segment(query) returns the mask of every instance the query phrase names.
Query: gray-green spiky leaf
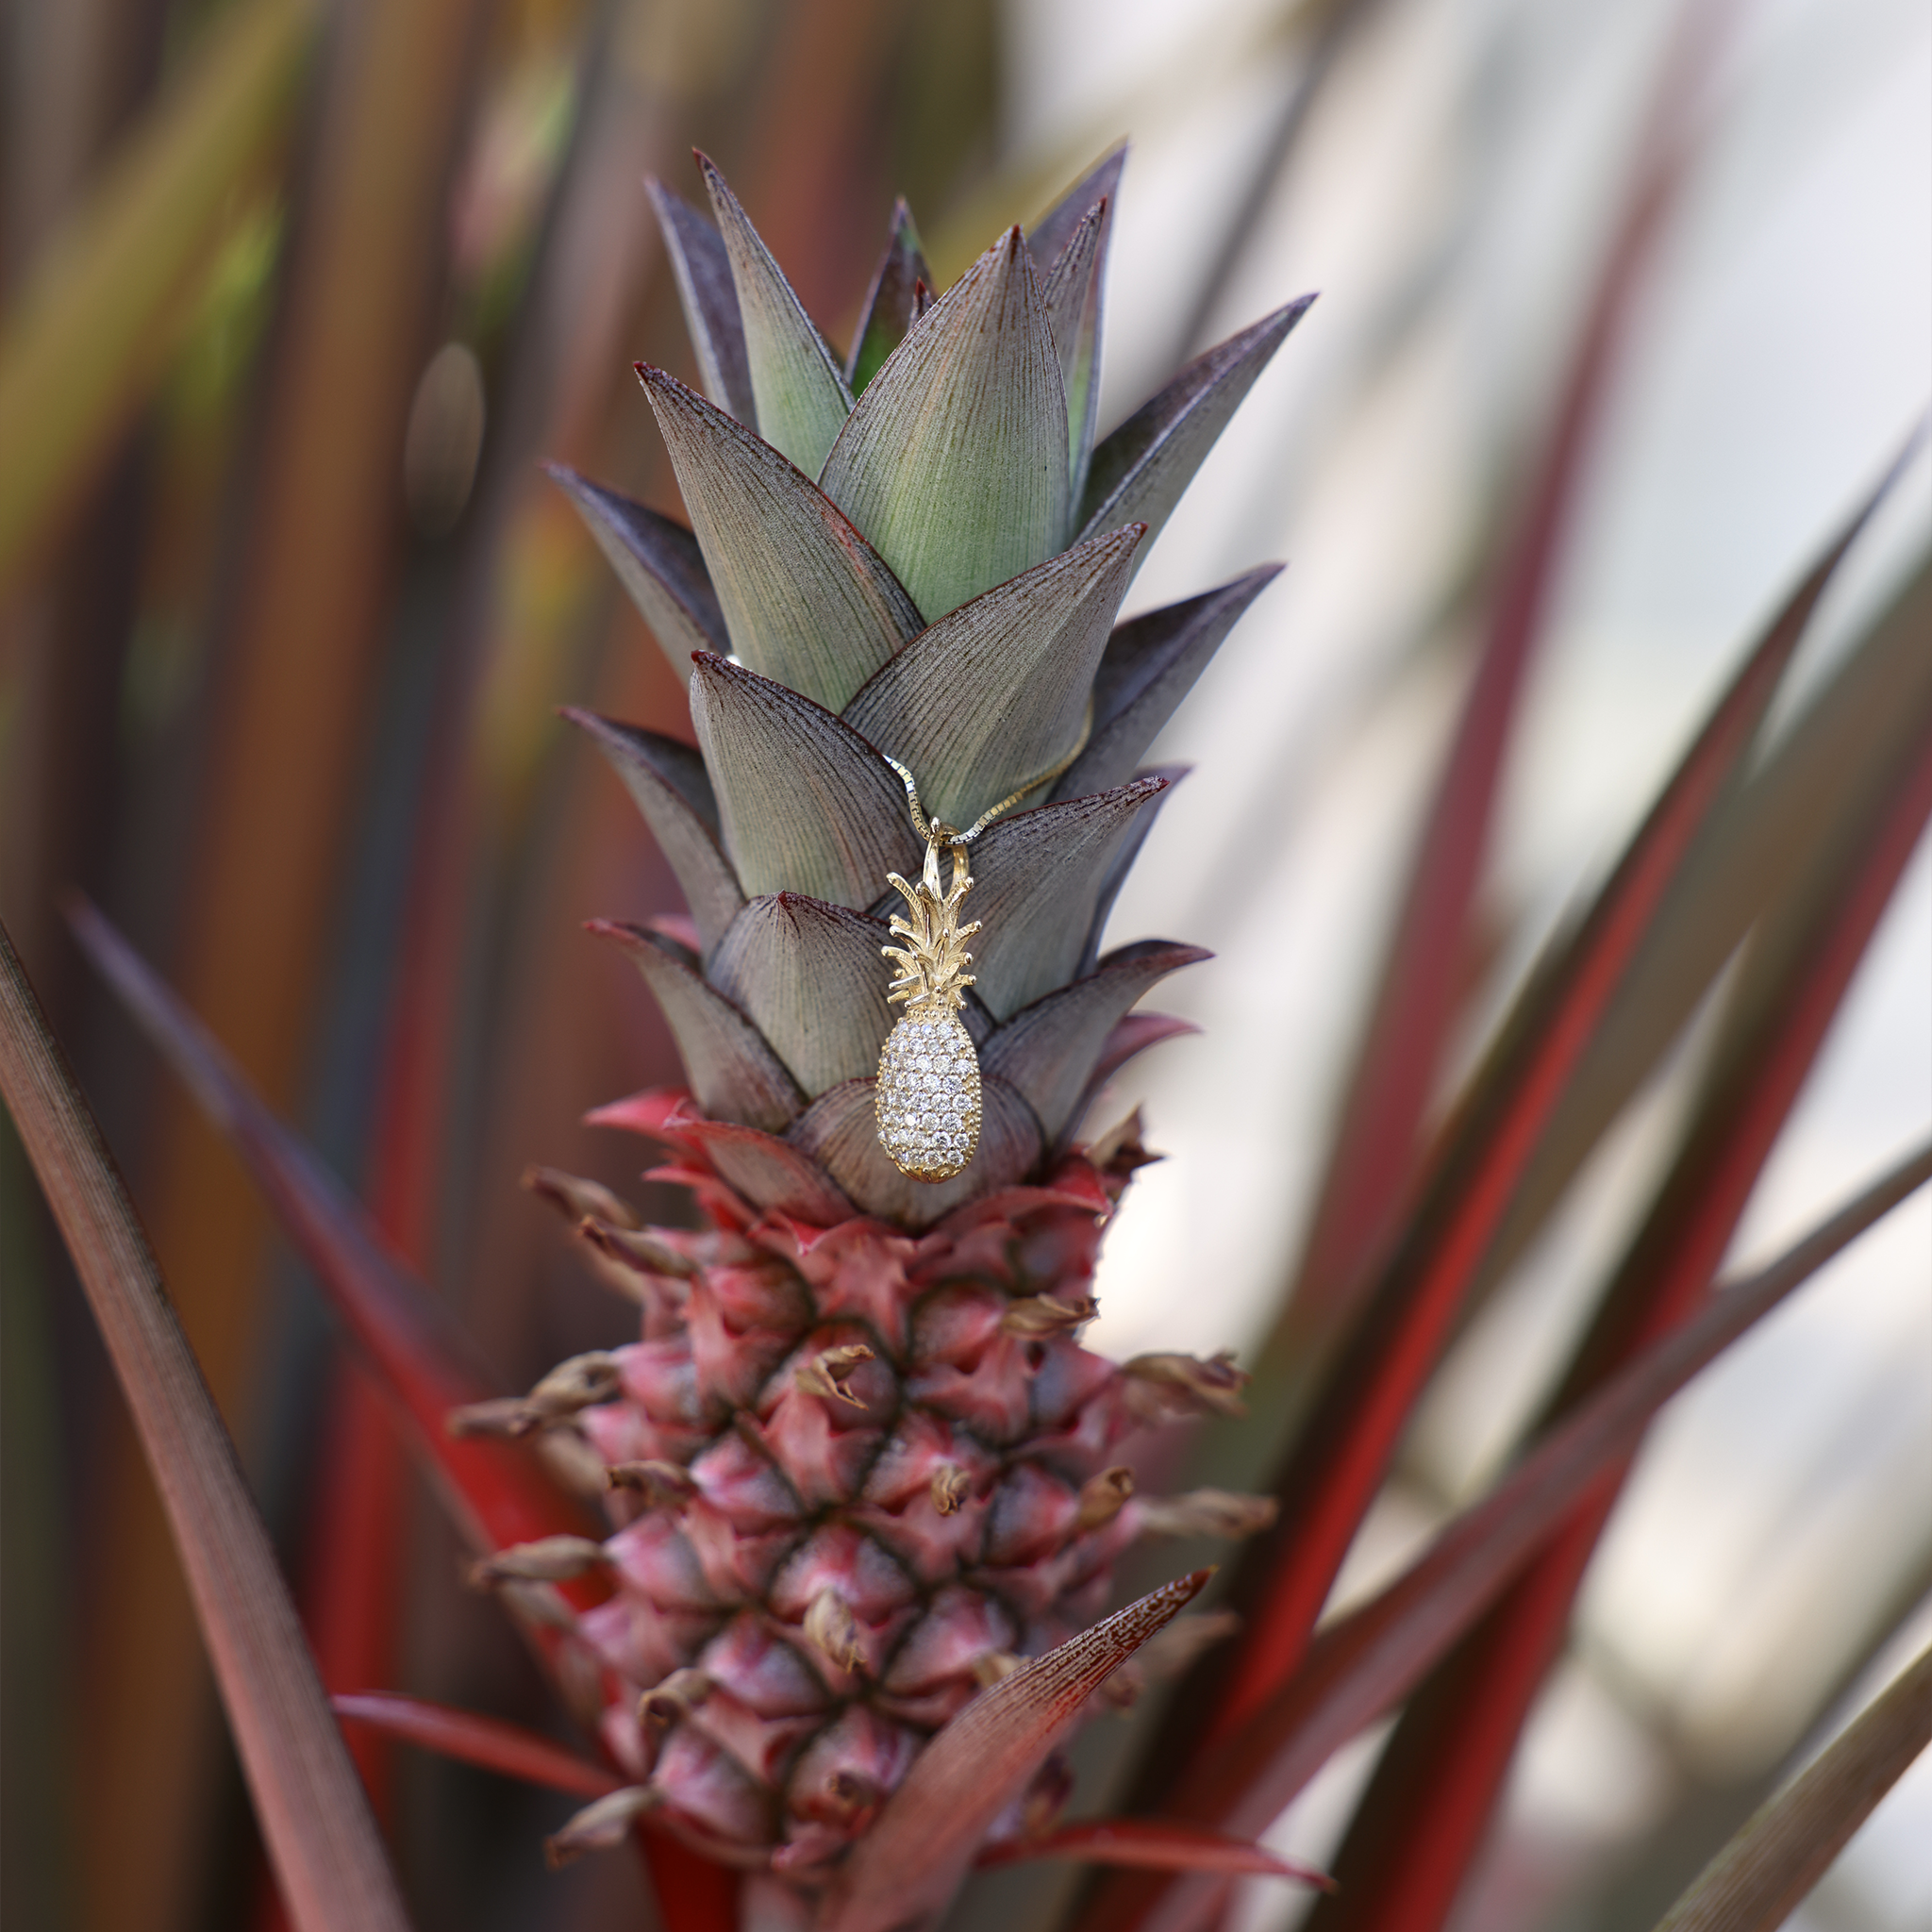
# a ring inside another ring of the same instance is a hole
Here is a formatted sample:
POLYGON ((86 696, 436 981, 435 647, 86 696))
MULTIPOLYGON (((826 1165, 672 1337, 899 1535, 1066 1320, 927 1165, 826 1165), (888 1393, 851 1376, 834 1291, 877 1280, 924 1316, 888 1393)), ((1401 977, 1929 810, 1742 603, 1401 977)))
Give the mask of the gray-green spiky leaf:
POLYGON ((674 942, 646 927, 599 921, 590 928, 621 943, 653 993, 670 1027, 698 1105, 713 1118, 778 1133, 801 1111, 807 1096, 743 1012, 702 977, 691 959, 674 942))
POLYGON ((562 464, 548 464, 545 471, 572 499, 594 541, 650 627, 681 682, 689 682, 691 654, 699 650, 726 651, 729 647, 725 621, 694 535, 673 520, 591 481, 562 464))
POLYGON ((863 304, 844 372, 852 395, 858 397, 932 300, 934 276, 924 257, 910 210, 902 197, 894 207, 888 242, 863 304))
POLYGON ((640 809, 677 879, 708 958, 745 903, 738 881, 719 841, 717 810, 701 758, 693 748, 658 734, 568 707, 561 714, 591 735, 640 809))
POLYGON ((714 404, 749 426, 756 426, 757 411, 740 308, 728 255, 719 231, 698 210, 652 176, 644 184, 659 223, 705 390, 714 404))
POLYGON ((996 1076, 982 1079, 982 1124, 978 1148, 964 1171, 951 1180, 935 1184, 912 1180, 899 1172, 879 1145, 874 1103, 875 1080, 871 1077, 845 1082, 821 1095, 792 1125, 785 1138, 819 1163, 861 1208, 914 1228, 927 1226, 958 1206, 1024 1177, 1040 1160, 1044 1144, 1039 1123, 1013 1087, 996 1076))
POLYGON ((1110 208, 1104 202, 1091 208, 1075 228, 1068 245, 1046 275, 1042 293, 1060 362, 1069 429, 1069 493, 1071 502, 1080 502, 1091 454, 1096 425, 1099 386, 1106 245, 1110 225, 1110 208))
POLYGON ((1130 774, 1240 618, 1281 569, 1269 564, 1208 593, 1145 614, 1119 626, 1108 642, 1092 688, 1094 721, 1090 740, 1081 756, 1055 788, 1057 797, 1115 786, 1130 774))
POLYGON ((736 289, 759 435, 808 475, 816 475, 852 408, 852 398, 840 367, 791 286, 716 168, 702 155, 698 156, 736 289))
POLYGON ((1026 240, 1038 268, 1043 275, 1052 269, 1088 212, 1100 201, 1117 204, 1120 179, 1127 158, 1127 145, 1124 142, 1112 149, 1042 214, 1027 231, 1026 240))
POLYGON ((1154 776, 1105 792, 1048 806, 996 821, 970 849, 974 889, 964 910, 984 923, 985 932, 974 944, 975 989, 994 1014, 1006 1018, 1074 975, 1113 858, 1141 820, 1152 816, 1167 781, 1154 776))
POLYGON ((1263 368, 1314 299, 1312 295, 1300 298, 1198 358, 1138 412, 1113 431, 1095 448, 1075 522, 1083 537, 1135 518, 1149 525, 1150 538, 1160 530, 1208 454, 1263 368))
POLYGON ((1078 741, 1091 682, 1130 575, 1141 528, 1133 526, 1091 540, 1023 574, 939 620, 874 674, 847 707, 843 716, 874 744, 912 770, 926 809, 961 827, 1066 755, 1078 741))
POLYGON ((744 663, 836 710, 921 626, 919 613, 891 573, 833 503, 784 457, 664 372, 641 366, 639 372, 669 450, 735 653, 744 663))
POLYGON ((809 1097, 842 1082, 873 1074, 895 1016, 885 999, 891 974, 880 950, 891 938, 884 922, 798 893, 788 892, 751 900, 737 918, 710 963, 708 977, 750 1017, 809 1097))
POLYGON ((858 910, 873 904, 892 870, 908 875, 917 870, 923 850, 909 822, 902 784, 872 745, 846 723, 788 688, 719 658, 700 658, 690 687, 693 724, 717 797, 725 849, 748 897, 791 891, 858 910))
POLYGON ((1203 949, 1156 940, 1123 947, 1108 957, 1093 974, 1052 993, 1021 1011, 992 1035, 982 1052, 983 1069, 1012 1083, 1029 1103, 1050 1141, 1067 1125, 1118 1023, 1145 992, 1168 973, 1212 957, 1203 949))
POLYGON ((838 436, 819 480, 885 559, 930 621, 1050 557, 1064 541, 1070 506, 1066 406, 1058 356, 1030 256, 1016 228, 984 255, 915 325, 869 385, 838 436))
POLYGON ((1061 975, 1062 980, 1087 976, 1096 964, 1111 908, 1144 842, 1175 787, 1190 774, 1192 768, 1179 763, 1150 767, 1134 774, 1132 786, 1158 781, 1157 793, 1129 820, 1124 834, 1103 857, 1103 868, 1088 922, 1086 941, 1075 969, 1061 975))

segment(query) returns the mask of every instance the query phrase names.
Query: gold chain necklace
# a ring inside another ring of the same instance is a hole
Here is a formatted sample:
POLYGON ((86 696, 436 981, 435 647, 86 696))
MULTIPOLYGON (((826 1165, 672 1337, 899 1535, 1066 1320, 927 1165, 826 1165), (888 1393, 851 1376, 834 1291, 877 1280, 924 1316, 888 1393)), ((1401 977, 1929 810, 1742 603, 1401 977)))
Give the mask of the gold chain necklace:
POLYGON ((895 758, 886 758, 905 784, 912 824, 926 846, 922 877, 913 885, 893 872, 888 881, 906 900, 910 918, 893 914, 889 928, 907 943, 881 947, 882 955, 898 964, 887 999, 906 1006, 880 1054, 875 1090, 875 1119, 881 1146, 903 1174, 917 1180, 939 1183, 959 1174, 974 1155, 983 1120, 977 1051, 958 1015, 966 987, 974 983, 965 941, 983 928, 980 921, 959 924, 959 907, 974 883, 967 869, 966 849, 995 818, 1031 792, 1064 774, 1084 750, 1092 725, 1091 703, 1079 740, 1065 757, 990 808, 963 832, 924 814, 913 774, 895 758), (951 885, 941 885, 941 852, 949 848, 954 858, 951 885))

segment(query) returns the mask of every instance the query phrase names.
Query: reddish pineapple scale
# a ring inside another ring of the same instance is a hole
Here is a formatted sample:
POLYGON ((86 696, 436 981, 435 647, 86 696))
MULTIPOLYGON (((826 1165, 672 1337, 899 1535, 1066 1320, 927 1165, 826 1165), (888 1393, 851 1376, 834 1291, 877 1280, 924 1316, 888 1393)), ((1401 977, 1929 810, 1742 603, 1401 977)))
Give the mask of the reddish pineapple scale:
POLYGON ((650 1785, 663 1820, 717 1855, 808 1877, 861 1832, 925 1740, 1015 1655, 1040 1654, 1104 1613, 1116 1557, 1137 1531, 1131 1508, 1082 1528, 1082 1490, 1136 1424, 1121 1367, 1081 1347, 1059 1309, 1087 1309, 1100 1240, 1141 1152, 1132 1143, 1096 1160, 1075 1150, 1039 1185, 1008 1189, 968 1204, 917 1236, 867 1217, 824 1228, 745 1201, 686 1140, 677 1166, 654 1173, 693 1186, 710 1226, 649 1231, 689 1274, 636 1268, 644 1314, 639 1341, 614 1351, 621 1393, 575 1419, 605 1465, 670 1465, 654 1488, 612 1491, 611 1599, 582 1618, 582 1632, 620 1687, 604 1714, 605 1743, 628 1775, 650 1785))

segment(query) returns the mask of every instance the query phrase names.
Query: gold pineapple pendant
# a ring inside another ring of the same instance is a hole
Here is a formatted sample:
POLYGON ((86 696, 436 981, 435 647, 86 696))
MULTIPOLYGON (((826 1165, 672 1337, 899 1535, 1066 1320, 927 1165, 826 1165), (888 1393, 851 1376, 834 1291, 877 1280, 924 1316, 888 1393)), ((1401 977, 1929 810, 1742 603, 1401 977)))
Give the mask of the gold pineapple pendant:
POLYGON ((979 922, 958 924, 958 908, 974 882, 968 871, 965 843, 941 824, 921 824, 928 841, 922 876, 916 885, 892 873, 889 881, 907 901, 910 918, 893 915, 890 929, 907 942, 880 949, 899 966, 887 998, 907 1008, 882 1049, 876 1079, 875 1112, 880 1143, 902 1173, 917 1180, 939 1183, 958 1174, 974 1157, 983 1116, 977 1053, 958 1015, 973 961, 963 942, 981 929, 979 922), (948 842, 954 855, 951 888, 941 888, 940 853, 948 842))

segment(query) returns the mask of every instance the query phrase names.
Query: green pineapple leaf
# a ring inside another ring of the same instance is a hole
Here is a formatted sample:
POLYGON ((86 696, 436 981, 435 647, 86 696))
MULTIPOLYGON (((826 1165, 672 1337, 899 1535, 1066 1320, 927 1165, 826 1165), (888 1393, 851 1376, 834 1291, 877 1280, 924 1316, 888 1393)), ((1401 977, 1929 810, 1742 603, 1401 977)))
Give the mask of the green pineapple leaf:
POLYGON ((791 891, 858 910, 874 904, 890 871, 910 874, 918 869, 922 851, 908 813, 903 785, 875 749, 849 724, 793 691, 721 658, 699 658, 690 686, 693 726, 717 794, 724 845, 748 897, 791 891))
POLYGON ((591 534, 652 631, 681 682, 689 683, 691 653, 700 650, 729 652, 726 625, 696 540, 688 529, 646 507, 591 482, 563 465, 549 464, 546 471, 574 502, 591 534))
POLYGON ((859 395, 933 298, 934 275, 922 252, 917 231, 906 201, 902 198, 895 204, 887 245, 862 307, 845 370, 846 380, 855 397, 859 395))
POLYGON ((1094 451, 1076 521, 1082 537, 1135 518, 1148 524, 1150 538, 1158 534, 1206 457, 1268 361, 1314 300, 1309 294, 1271 314, 1197 358, 1149 402, 1107 437, 1094 451))
POLYGON ((1030 256, 1016 228, 986 253, 915 325, 870 383, 833 444, 819 482, 889 563, 929 621, 1041 562, 1063 546, 1070 506, 1066 408, 1058 355, 1030 256))
POLYGON ((852 408, 853 400, 839 364, 716 167, 701 153, 697 158, 707 184, 736 291, 759 436, 809 475, 817 474, 852 408))
POLYGON ((1125 142, 1113 148, 1052 205, 1026 232, 1026 240, 1034 260, 1043 274, 1054 267, 1085 217, 1095 204, 1105 199, 1110 207, 1117 204, 1121 177, 1129 152, 1125 142))
POLYGON ((719 842, 717 808, 701 758, 691 747, 658 734, 567 708, 561 715, 591 735, 639 808, 677 879, 708 958, 744 905, 744 896, 719 842))
POLYGON ((1150 776, 1103 793, 1035 808, 994 822, 970 850, 975 888, 966 907, 998 940, 975 956, 976 989, 991 1011, 1004 1019, 1074 975, 1086 947, 1112 858, 1143 820, 1150 822, 1167 787, 1165 779, 1150 776))
POLYGON ((1121 948, 1107 956, 1093 974, 1053 991, 1014 1016, 989 1039, 982 1057, 985 1069, 1012 1082, 1031 1105, 1050 1141, 1068 1125, 1114 1027, 1143 994, 1169 973, 1213 957, 1205 949, 1161 941, 1144 941, 1121 948))
POLYGON ((638 369, 666 442, 737 656, 750 667, 836 710, 922 625, 919 614, 893 575, 840 511, 798 469, 772 447, 660 370, 638 369))
POLYGON ((659 224, 705 391, 711 401, 748 427, 756 428, 758 418, 741 310, 728 255, 719 231, 697 209, 653 176, 644 184, 659 224))
POLYGON ((1062 977, 1069 979, 1085 976, 1094 969, 1112 907, 1141 848, 1175 787, 1191 774, 1191 766, 1176 763, 1148 767, 1135 774, 1132 785, 1153 784, 1157 785, 1145 807, 1129 821, 1124 833, 1105 860, 1088 925, 1087 939, 1074 968, 1062 977))
POLYGON ((1022 1180, 1039 1162, 1044 1144, 1039 1123, 1022 1096, 1003 1079, 984 1075, 981 1082, 982 1120, 978 1148, 969 1170, 936 1184, 912 1180, 893 1165, 880 1146, 874 1107, 875 1081, 871 1077, 845 1082, 819 1096, 790 1128, 786 1139, 819 1163, 840 1187, 870 1208, 914 1229, 928 1226, 963 1204, 1022 1180))
POLYGON ((672 1031, 699 1105, 714 1118, 777 1132, 799 1112, 806 1099, 794 1079, 740 1008, 704 980, 688 953, 664 935, 643 926, 592 920, 589 929, 621 943, 655 996, 672 1031))
POLYGON ((1040 564, 939 620, 872 676, 842 713, 864 737, 913 771, 926 810, 960 827, 1069 754, 1079 739, 1093 675, 1128 581, 1141 529, 1133 525, 1094 539, 1040 564))
POLYGON ((709 964, 710 982, 743 1009, 811 1098, 842 1082, 873 1074, 895 1017, 886 1002, 881 949, 891 938, 884 922, 797 892, 755 898, 744 907, 709 964))
POLYGON ((1069 499, 1079 502, 1091 455, 1097 417, 1106 251, 1110 224, 1110 205, 1104 202, 1091 208, 1075 228, 1067 247, 1046 274, 1042 293, 1060 362, 1069 425, 1069 499))
POLYGON ((1240 618, 1283 568, 1271 563, 1202 595, 1142 615, 1117 627, 1108 641, 1093 683, 1094 722, 1087 747, 1055 788, 1055 797, 1068 797, 1122 783, 1132 772, 1240 618))

